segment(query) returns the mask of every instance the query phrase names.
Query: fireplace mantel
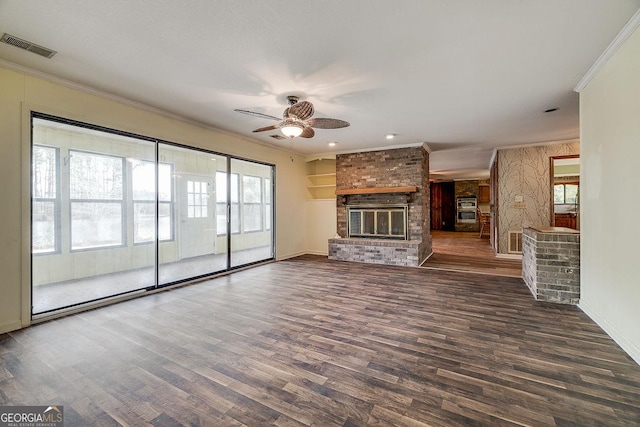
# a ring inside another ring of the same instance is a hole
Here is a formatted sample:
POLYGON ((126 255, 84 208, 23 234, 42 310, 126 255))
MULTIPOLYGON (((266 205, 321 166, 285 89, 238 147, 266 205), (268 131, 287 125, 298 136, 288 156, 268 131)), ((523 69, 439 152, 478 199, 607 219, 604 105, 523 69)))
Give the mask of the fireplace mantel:
POLYGON ((403 186, 401 187, 385 187, 363 188, 336 190, 336 195, 348 195, 371 194, 398 193, 413 193, 418 191, 418 186, 403 186))
POLYGON ((410 203, 411 201, 411 194, 418 191, 418 186, 399 186, 397 187, 384 187, 362 188, 348 189, 336 190, 336 195, 342 196, 343 203, 347 204, 347 196, 352 195, 381 194, 398 193, 405 193, 407 196, 407 202, 410 203))

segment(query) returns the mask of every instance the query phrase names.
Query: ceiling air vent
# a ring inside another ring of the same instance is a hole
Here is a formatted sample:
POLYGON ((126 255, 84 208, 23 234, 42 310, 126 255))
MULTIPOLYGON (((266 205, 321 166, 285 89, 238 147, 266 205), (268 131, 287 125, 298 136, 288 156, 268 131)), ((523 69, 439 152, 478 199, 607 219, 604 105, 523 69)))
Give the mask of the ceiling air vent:
POLYGON ((286 139, 286 137, 282 135, 278 134, 274 134, 272 135, 268 135, 271 137, 277 140, 281 140, 286 139))
POLYGON ((0 40, 5 43, 31 52, 47 58, 53 57, 57 52, 39 45, 33 43, 19 38, 5 33, 0 40))

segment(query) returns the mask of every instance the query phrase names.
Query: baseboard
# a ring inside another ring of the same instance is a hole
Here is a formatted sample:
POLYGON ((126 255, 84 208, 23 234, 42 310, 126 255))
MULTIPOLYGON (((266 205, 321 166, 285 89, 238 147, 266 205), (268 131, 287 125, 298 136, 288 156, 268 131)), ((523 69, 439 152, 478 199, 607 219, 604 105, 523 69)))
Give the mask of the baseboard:
POLYGON ((603 317, 599 315, 597 311, 583 301, 581 300, 577 306, 609 335, 639 366, 640 364, 640 348, 633 343, 629 341, 613 326, 603 317))
POLYGON ((305 253, 311 255, 328 256, 328 252, 326 251, 308 251, 305 253))
POLYGON ((292 254, 283 255, 277 258, 277 261, 280 261, 288 259, 293 258, 304 255, 311 252, 304 251, 300 251, 302 252, 299 252, 292 254))
POLYGON ((20 321, 14 321, 16 322, 12 322, 1 324, 0 325, 0 334, 5 333, 11 332, 22 328, 22 322, 20 321))

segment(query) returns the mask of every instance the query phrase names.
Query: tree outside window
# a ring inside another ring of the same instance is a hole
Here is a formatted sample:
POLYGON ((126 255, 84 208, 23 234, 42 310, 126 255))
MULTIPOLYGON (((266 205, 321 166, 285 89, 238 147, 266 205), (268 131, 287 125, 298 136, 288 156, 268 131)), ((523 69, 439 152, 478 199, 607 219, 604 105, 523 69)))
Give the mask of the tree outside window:
POLYGON ((57 179, 58 175, 58 148, 33 145, 32 158, 32 253, 51 253, 59 250, 59 203, 57 179))

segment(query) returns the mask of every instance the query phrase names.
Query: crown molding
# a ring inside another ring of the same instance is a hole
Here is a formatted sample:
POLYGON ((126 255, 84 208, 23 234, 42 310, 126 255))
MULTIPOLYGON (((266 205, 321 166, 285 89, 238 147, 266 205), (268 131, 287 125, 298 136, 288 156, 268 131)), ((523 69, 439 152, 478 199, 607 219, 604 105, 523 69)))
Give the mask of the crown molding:
POLYGON ((636 30, 640 25, 640 8, 632 17, 591 67, 579 82, 574 89, 575 92, 580 93, 590 82, 614 55, 625 42, 636 30))
POLYGON ((308 158, 317 158, 319 157, 326 158, 331 155, 348 154, 364 152, 368 152, 388 150, 406 148, 424 147, 424 143, 413 143, 411 144, 404 144, 385 146, 381 147, 365 148, 353 149, 351 150, 337 151, 329 153, 326 152, 324 153, 311 154, 306 157, 308 158))
POLYGON ((532 143, 520 144, 505 146, 496 147, 495 149, 499 151, 507 149, 516 149, 532 147, 543 146, 547 146, 559 144, 576 143, 580 143, 580 138, 570 138, 572 139, 560 140, 548 141, 544 141, 532 143))
POLYGON ((202 122, 171 112, 136 101, 63 78, 0 59, 0 67, 17 72, 75 90, 115 102, 147 112, 195 126, 263 146, 299 156, 305 155, 295 150, 248 137, 217 128, 202 122))

